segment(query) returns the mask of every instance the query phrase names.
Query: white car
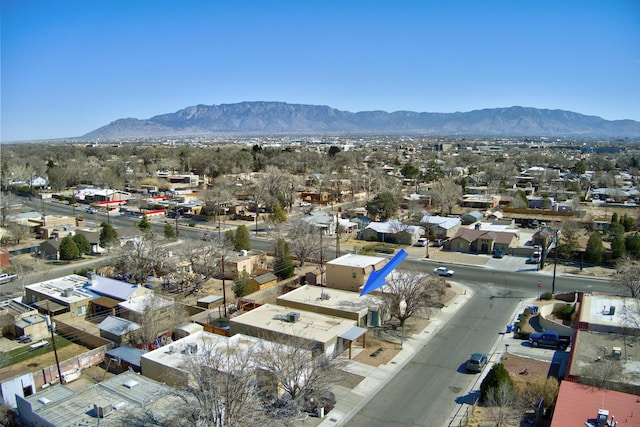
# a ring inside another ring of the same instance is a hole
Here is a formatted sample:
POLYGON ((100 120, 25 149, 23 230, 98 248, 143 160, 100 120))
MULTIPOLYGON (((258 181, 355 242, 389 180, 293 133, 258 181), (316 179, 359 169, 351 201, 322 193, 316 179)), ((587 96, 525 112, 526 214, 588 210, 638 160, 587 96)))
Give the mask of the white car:
POLYGON ((92 214, 94 214, 98 211, 95 209, 96 208, 90 207, 86 209, 86 212, 92 214))
POLYGON ((299 206, 302 207, 307 207, 311 206, 311 203, 310 202, 302 201, 304 202, 300 202, 299 206))
POLYGON ((439 267, 433 270, 434 274, 436 274, 440 276, 443 276, 450 277, 454 275, 454 271, 449 269, 445 267, 439 267))

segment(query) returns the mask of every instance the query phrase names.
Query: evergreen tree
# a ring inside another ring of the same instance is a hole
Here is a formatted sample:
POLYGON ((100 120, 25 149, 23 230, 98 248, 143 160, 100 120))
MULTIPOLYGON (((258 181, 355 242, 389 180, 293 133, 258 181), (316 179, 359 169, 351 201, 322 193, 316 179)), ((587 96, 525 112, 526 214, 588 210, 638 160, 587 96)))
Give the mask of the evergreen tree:
POLYGON ((611 224, 616 223, 618 223, 618 216, 617 212, 612 213, 611 224))
POLYGON ((616 237, 620 236, 624 237, 624 227, 621 223, 617 222, 615 222, 610 224, 608 232, 609 234, 609 238, 612 242, 616 237))
POLYGON ((388 191, 386 191, 376 195, 372 200, 367 203, 366 208, 369 214, 377 218, 382 221, 385 221, 395 215, 398 208, 398 203, 394 194, 388 191))
POLYGON ((174 230, 170 223, 165 223, 164 228, 164 237, 168 239, 174 238, 175 236, 174 230))
POLYGON ((115 229, 110 224, 102 222, 101 226, 101 230, 99 240, 99 245, 103 248, 109 248, 115 246, 118 242, 118 235, 115 229))
POLYGON ((76 244, 78 248, 80 255, 90 255, 91 253, 91 245, 90 243, 84 234, 78 233, 72 237, 73 240, 76 244))
POLYGON ((640 233, 636 232, 635 233, 625 236, 625 247, 628 255, 636 259, 640 259, 640 233))
POLYGON ((251 293, 251 280, 249 274, 243 271, 233 281, 234 285, 233 286, 234 297, 238 298, 242 297, 251 293))
POLYGON ((513 382, 507 370, 502 363, 496 363, 492 368, 482 382, 480 387, 481 401, 485 402, 490 393, 491 389, 496 390, 500 387, 502 383, 508 384, 510 388, 513 388, 513 382))
POLYGON ((77 245, 74 241, 72 237, 68 236, 62 239, 59 246, 59 255, 61 260, 72 260, 78 258, 80 255, 80 251, 77 245))
POLYGON ((151 232, 152 225, 146 215, 144 213, 140 221, 137 225, 137 226, 143 233, 151 232))
POLYGON ((287 217, 286 213, 279 202, 276 202, 269 217, 270 220, 274 223, 278 224, 283 223, 287 221, 287 217))
POLYGON ((248 228, 244 224, 237 227, 233 242, 235 251, 247 250, 251 250, 251 245, 248 228))
POLYGON ((585 252, 585 258, 588 263, 595 264, 600 264, 602 261, 602 257, 604 252, 602 240, 602 236, 598 231, 592 232, 589 238, 585 252))
POLYGON ((626 232, 631 231, 634 225, 634 220, 625 213, 619 222, 623 225, 625 233, 626 232))
POLYGON ((274 268, 276 276, 281 280, 283 280, 292 277, 294 274, 295 269, 293 261, 291 257, 288 243, 283 239, 279 238, 276 245, 274 258, 275 256, 274 268))
POLYGON ((625 240, 623 236, 616 236, 612 241, 611 245, 612 255, 612 260, 616 260, 625 256, 626 252, 625 240))

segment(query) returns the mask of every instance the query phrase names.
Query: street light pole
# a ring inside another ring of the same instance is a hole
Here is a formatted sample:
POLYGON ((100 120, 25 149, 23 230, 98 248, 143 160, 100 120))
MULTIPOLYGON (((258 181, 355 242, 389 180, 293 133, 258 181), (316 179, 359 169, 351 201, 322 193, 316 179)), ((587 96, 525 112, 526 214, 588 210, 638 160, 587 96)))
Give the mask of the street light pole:
POLYGON ((556 270, 558 255, 558 231, 556 228, 555 233, 555 241, 554 246, 555 244, 554 253, 554 266, 553 270, 552 287, 552 294, 555 294, 555 286, 556 274, 556 270))

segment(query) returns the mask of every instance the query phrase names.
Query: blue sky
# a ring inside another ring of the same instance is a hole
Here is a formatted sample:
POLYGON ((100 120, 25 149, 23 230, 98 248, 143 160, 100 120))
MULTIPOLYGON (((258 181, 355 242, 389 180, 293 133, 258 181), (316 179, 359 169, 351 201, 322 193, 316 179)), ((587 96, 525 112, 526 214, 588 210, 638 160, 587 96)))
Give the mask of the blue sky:
POLYGON ((364 110, 450 112, 518 105, 530 107, 568 110, 610 119, 640 119, 640 1, 543 0, 453 1, 245 0, 172 1, 118 0, 47 1, 1 0, 1 141, 12 141, 79 136, 124 116, 144 119, 199 104, 216 104, 249 101, 272 101, 324 105, 352 112, 364 110))

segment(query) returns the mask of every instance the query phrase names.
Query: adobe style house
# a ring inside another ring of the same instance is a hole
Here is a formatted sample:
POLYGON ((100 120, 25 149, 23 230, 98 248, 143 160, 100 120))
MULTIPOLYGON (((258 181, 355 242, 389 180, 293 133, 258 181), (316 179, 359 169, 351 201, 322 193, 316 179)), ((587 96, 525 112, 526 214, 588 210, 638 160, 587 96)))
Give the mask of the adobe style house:
POLYGON ((378 222, 371 222, 360 234, 361 240, 386 242, 393 243, 411 245, 415 244, 420 237, 424 234, 424 229, 421 227, 403 224, 398 221, 393 220, 384 223, 378 222))
POLYGON ((445 217, 439 216, 435 216, 427 214, 420 221, 425 229, 427 237, 432 240, 437 239, 449 239, 454 236, 461 226, 461 218, 455 218, 445 217))
POLYGON ((455 236, 450 240, 448 249, 455 251, 480 254, 490 254, 495 250, 501 250, 506 254, 508 249, 517 239, 516 234, 508 232, 492 231, 464 228, 466 229, 459 229, 455 236))
POLYGON ((340 289, 354 292, 358 292, 362 286, 363 287, 372 271, 378 271, 388 262, 387 258, 362 255, 352 254, 345 255, 330 261, 325 264, 326 272, 326 279, 325 283, 328 288, 340 289))

